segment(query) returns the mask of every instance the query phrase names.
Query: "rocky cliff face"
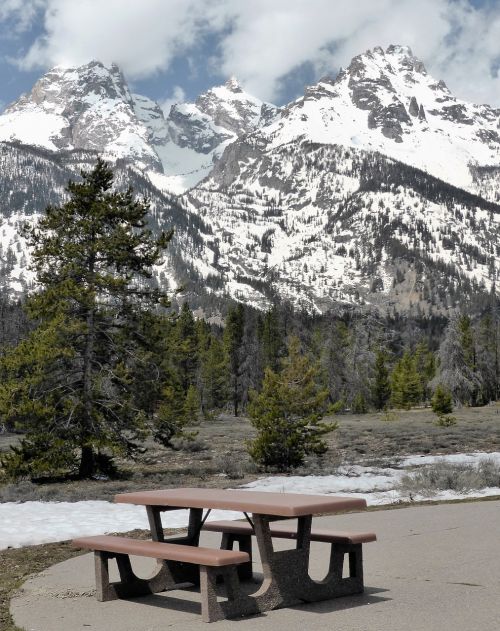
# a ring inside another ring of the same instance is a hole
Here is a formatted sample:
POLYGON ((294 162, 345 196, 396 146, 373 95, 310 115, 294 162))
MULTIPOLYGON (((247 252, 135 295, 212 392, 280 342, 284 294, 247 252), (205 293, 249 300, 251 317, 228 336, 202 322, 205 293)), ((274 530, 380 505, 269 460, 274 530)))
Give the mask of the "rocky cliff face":
POLYGON ((250 133, 274 120, 278 114, 278 109, 273 105, 265 103, 243 91, 236 79, 232 78, 222 86, 213 88, 198 97, 194 103, 185 103, 173 105, 167 118, 169 141, 160 149, 166 177, 163 186, 177 192, 182 192, 195 185, 209 173, 226 147, 238 138, 250 133))

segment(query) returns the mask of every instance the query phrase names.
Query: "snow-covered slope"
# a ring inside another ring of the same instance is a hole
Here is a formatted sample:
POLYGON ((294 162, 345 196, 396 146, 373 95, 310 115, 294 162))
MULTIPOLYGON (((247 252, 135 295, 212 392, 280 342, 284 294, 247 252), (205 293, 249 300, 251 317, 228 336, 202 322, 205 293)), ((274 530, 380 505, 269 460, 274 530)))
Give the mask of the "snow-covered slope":
POLYGON ((168 130, 168 140, 160 147, 155 147, 162 160, 165 178, 155 178, 155 183, 175 192, 181 193, 195 185, 210 172, 214 164, 228 144, 274 119, 279 111, 273 105, 265 103, 243 91, 236 79, 231 78, 222 86, 212 88, 198 97, 194 103, 181 103, 172 106, 166 122, 168 130))
POLYGON ((338 146, 301 141, 277 147, 262 147, 259 136, 252 136, 229 147, 209 178, 184 196, 184 203, 212 226, 214 234, 219 235, 217 246, 217 265, 225 280, 225 286, 234 298, 265 307, 273 296, 280 296, 308 310, 323 311, 338 303, 369 304, 388 310, 408 310, 412 304, 428 314, 432 308, 445 309, 475 291, 488 289, 498 278, 500 263, 499 250, 500 206, 454 187, 423 172, 376 153, 338 146))
POLYGON ((376 151, 421 169, 456 186, 476 192, 482 192, 476 169, 500 165, 500 110, 484 105, 475 105, 462 101, 451 94, 443 81, 438 81, 428 74, 422 62, 416 58, 407 46, 391 46, 386 49, 376 48, 354 58, 347 69, 341 71, 335 80, 326 77, 305 91, 305 95, 285 108, 281 119, 266 128, 264 137, 273 148, 302 139, 325 144, 335 144, 376 151))
POLYGON ((339 301, 357 304, 365 302, 387 308, 408 309, 412 304, 427 312, 434 306, 441 309, 482 288, 486 290, 498 281, 499 255, 499 206, 490 202, 499 200, 500 138, 496 130, 500 112, 489 107, 467 104, 453 97, 443 83, 430 77, 422 64, 407 47, 391 46, 385 51, 377 48, 357 57, 334 80, 326 78, 307 90, 304 96, 282 109, 280 117, 231 143, 206 179, 184 196, 186 205, 214 226, 220 238, 217 261, 233 297, 263 305, 274 294, 320 312, 339 301))

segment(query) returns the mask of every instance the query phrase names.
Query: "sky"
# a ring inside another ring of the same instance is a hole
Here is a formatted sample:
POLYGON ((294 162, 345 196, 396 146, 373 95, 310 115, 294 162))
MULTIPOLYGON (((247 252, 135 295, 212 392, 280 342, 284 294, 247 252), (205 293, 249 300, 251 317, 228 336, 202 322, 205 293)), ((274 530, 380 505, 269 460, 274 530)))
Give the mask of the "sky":
POLYGON ((115 62, 120 66, 133 90, 159 101, 168 112, 169 103, 195 99, 198 94, 234 75, 247 91, 262 99, 281 105, 301 95, 306 85, 313 83, 326 74, 335 76, 339 69, 348 65, 352 57, 374 47, 395 44, 409 45, 436 79, 443 79, 456 96, 474 102, 500 107, 500 0, 0 0, 0 110, 32 86, 43 73, 55 65, 78 66, 96 58, 104 63, 115 62))

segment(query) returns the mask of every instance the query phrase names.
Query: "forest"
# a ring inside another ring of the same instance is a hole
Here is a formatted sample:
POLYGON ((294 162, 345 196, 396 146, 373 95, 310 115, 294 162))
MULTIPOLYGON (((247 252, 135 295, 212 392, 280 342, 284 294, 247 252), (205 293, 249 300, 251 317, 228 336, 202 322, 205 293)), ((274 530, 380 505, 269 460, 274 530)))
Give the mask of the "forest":
POLYGON ((174 297, 150 282, 152 266, 160 261, 173 233, 153 232, 148 225, 148 199, 136 200, 131 189, 119 192, 113 189, 113 172, 100 160, 92 171, 82 173, 82 182, 68 184, 69 200, 60 206, 49 206, 39 224, 24 227, 31 248, 39 289, 19 303, 3 297, 0 301, 0 429, 22 434, 21 443, 0 459, 5 474, 17 479, 74 472, 81 477, 113 473, 115 455, 133 457, 148 434, 168 448, 179 435, 189 440, 196 434, 196 425, 222 412, 249 416, 259 435, 248 447, 250 455, 261 465, 288 469, 300 464, 305 453, 322 453, 325 447, 320 436, 336 427, 330 416, 347 411, 362 414, 372 410, 408 409, 430 404, 448 423, 454 405, 478 406, 498 399, 500 307, 495 288, 464 309, 443 314, 415 317, 383 314, 364 308, 351 308, 314 316, 294 309, 289 304, 276 302, 265 313, 229 300, 217 324, 195 316, 182 290, 174 297))

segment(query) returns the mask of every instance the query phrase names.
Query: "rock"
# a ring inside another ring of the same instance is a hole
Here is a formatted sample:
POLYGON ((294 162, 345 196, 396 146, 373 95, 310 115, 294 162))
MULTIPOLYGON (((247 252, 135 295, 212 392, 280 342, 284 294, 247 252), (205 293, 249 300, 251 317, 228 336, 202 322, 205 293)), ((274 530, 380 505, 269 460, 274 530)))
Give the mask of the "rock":
POLYGON ((419 106, 415 96, 412 96, 410 101, 409 110, 408 110, 410 115, 415 117, 418 116, 419 112, 419 106))

